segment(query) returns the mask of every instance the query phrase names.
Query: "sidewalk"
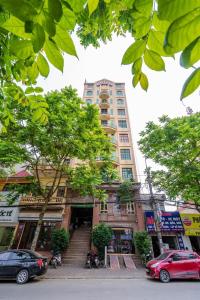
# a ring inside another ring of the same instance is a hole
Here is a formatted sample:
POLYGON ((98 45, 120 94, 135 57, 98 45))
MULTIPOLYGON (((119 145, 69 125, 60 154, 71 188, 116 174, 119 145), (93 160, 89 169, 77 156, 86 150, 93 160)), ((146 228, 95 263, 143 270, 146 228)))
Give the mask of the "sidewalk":
POLYGON ((117 270, 112 270, 108 268, 107 269, 103 268, 97 269, 87 269, 83 267, 62 266, 57 268, 58 269, 54 269, 50 267, 49 268, 47 272, 43 277, 46 279, 137 279, 144 278, 145 276, 145 269, 141 268, 134 270, 121 269, 116 271, 117 270))

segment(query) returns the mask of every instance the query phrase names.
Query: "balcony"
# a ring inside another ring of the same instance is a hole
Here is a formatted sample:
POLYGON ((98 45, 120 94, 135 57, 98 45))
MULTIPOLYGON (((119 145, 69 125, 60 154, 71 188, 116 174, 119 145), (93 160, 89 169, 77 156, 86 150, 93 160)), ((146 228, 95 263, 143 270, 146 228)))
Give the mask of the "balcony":
POLYGON ((99 105, 101 109, 102 108, 103 110, 103 108, 108 109, 110 106, 109 102, 107 100, 103 99, 104 100, 101 100, 99 105))
POLYGON ((112 161, 114 165, 118 166, 119 164, 119 159, 114 153, 111 157, 111 161, 112 161))
POLYGON ((103 113, 105 112, 101 112, 100 117, 101 120, 109 120, 110 118, 110 114, 107 112, 103 113))
POLYGON ((107 124, 102 124, 103 127, 107 133, 114 134, 115 133, 117 128, 115 124, 112 122, 107 122, 107 124))
POLYGON ((101 211, 100 214, 100 219, 101 221, 112 222, 135 222, 136 218, 135 219, 135 214, 134 210, 130 211, 129 208, 129 204, 122 205, 122 207, 118 209, 114 206, 116 205, 112 205, 108 203, 109 209, 108 207, 107 211, 101 211))
POLYGON ((109 97, 109 93, 108 89, 102 89, 99 94, 99 98, 104 99, 108 99, 109 97))
MULTIPOLYGON (((20 205, 37 205, 35 206, 39 205, 43 205, 44 203, 44 198, 42 197, 26 196, 22 196, 20 200, 20 205)), ((49 202, 49 205, 54 204, 52 205, 59 204, 65 204, 66 200, 64 197, 52 197, 49 202)))
POLYGON ((110 136, 112 137, 109 137, 112 144, 114 144, 116 147, 117 143, 117 140, 115 136, 110 136))

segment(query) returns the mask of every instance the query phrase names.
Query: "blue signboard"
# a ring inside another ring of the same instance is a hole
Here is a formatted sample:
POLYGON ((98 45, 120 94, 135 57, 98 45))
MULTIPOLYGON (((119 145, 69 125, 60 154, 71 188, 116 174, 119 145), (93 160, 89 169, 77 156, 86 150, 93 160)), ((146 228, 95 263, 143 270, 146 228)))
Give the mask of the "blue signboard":
MULTIPOLYGON (((160 224, 162 233, 163 232, 183 232, 184 230, 182 222, 180 217, 179 212, 175 211, 177 212, 162 212, 161 218, 161 222, 160 224)), ((146 211, 145 214, 146 224, 146 228, 148 232, 155 232, 154 211, 146 211)))

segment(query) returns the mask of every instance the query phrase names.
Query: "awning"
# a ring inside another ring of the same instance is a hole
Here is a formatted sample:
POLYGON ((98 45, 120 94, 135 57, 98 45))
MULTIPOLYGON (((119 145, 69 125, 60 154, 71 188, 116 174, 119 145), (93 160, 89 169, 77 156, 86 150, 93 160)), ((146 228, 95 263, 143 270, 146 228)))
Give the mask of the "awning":
MULTIPOLYGON (((41 213, 37 212, 21 212, 19 215, 19 220, 26 220, 28 221, 37 220, 35 221, 39 220, 39 214, 41 213)), ((60 213, 52 212, 49 212, 45 213, 43 220, 46 221, 62 221, 63 217, 62 219, 62 214, 60 213)))
POLYGON ((89 204, 72 204, 71 207, 74 208, 93 208, 94 205, 91 203, 87 203, 89 204))

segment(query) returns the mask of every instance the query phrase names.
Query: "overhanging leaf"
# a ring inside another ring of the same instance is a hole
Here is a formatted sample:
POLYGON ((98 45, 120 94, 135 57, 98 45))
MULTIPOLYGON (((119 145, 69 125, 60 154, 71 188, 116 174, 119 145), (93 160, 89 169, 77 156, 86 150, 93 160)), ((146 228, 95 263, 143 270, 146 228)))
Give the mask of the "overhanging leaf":
POLYGON ((63 72, 64 60, 62 55, 57 47, 55 43, 48 39, 46 39, 44 47, 45 52, 48 59, 56 68, 63 72))
POLYGON ((30 33, 26 33, 25 30, 24 22, 23 22, 17 18, 13 16, 12 16, 2 24, 1 24, 0 28, 1 27, 14 34, 22 38, 29 39, 31 38, 31 34, 30 33))
POLYGON ((45 33, 43 28, 40 24, 36 23, 35 25, 34 23, 33 32, 32 31, 33 35, 32 41, 33 47, 35 53, 39 52, 40 50, 43 46, 45 41, 45 33))
POLYGON ((147 76, 142 72, 140 78, 140 84, 143 90, 147 91, 149 85, 147 76))
POLYGON ((144 40, 139 40, 135 42, 128 48, 123 56, 122 60, 122 64, 127 65, 125 64, 130 64, 137 60, 137 59, 143 55, 146 45, 146 41, 144 40))
POLYGON ((99 0, 88 0, 88 4, 89 14, 90 15, 97 9, 99 2, 99 0))
POLYGON ((188 96, 196 90, 200 85, 200 68, 199 68, 195 70, 189 77, 184 84, 181 94, 181 99, 182 99, 188 96))
POLYGON ((132 83, 133 87, 136 87, 138 83, 140 80, 141 73, 136 73, 138 74, 135 74, 132 80, 132 83))
POLYGON ((136 10, 137 10, 142 13, 142 15, 146 16, 150 16, 152 9, 153 4, 153 0, 135 0, 135 3, 134 3, 136 10))
POLYGON ((59 48, 60 48, 64 51, 69 54, 77 57, 77 55, 75 47, 72 39, 70 35, 67 31, 63 29, 59 26, 57 26, 56 34, 53 39, 55 41, 59 48))
POLYGON ((167 53, 172 54, 178 52, 183 49, 187 46, 194 40, 198 37, 200 36, 200 8, 199 8, 177 19, 172 23, 168 29, 166 36, 165 44, 164 48, 167 53))
POLYGON ((141 57, 137 59, 134 63, 132 67, 132 74, 136 74, 141 72, 142 62, 142 58, 141 57))
POLYGON ((40 74, 45 77, 48 77, 49 73, 49 66, 47 61, 44 56, 40 53, 39 52, 37 59, 37 61, 36 61, 40 74))
POLYGON ((188 68, 194 65, 200 58, 200 38, 197 38, 197 39, 190 44, 190 45, 185 48, 181 55, 180 59, 180 63, 184 68, 188 68))
POLYGON ((14 40, 11 42, 10 49, 11 53, 15 55, 17 57, 21 59, 25 59, 32 55, 34 53, 31 41, 25 40, 14 40))
POLYGON ((144 56, 144 60, 146 65, 151 69, 157 71, 161 71, 165 70, 165 64, 163 60, 159 54, 151 50, 146 49, 144 56))
POLYGON ((58 23, 61 18, 63 13, 62 9, 62 5, 60 1, 61 0, 48 0, 48 9, 50 16, 52 16, 58 23))

